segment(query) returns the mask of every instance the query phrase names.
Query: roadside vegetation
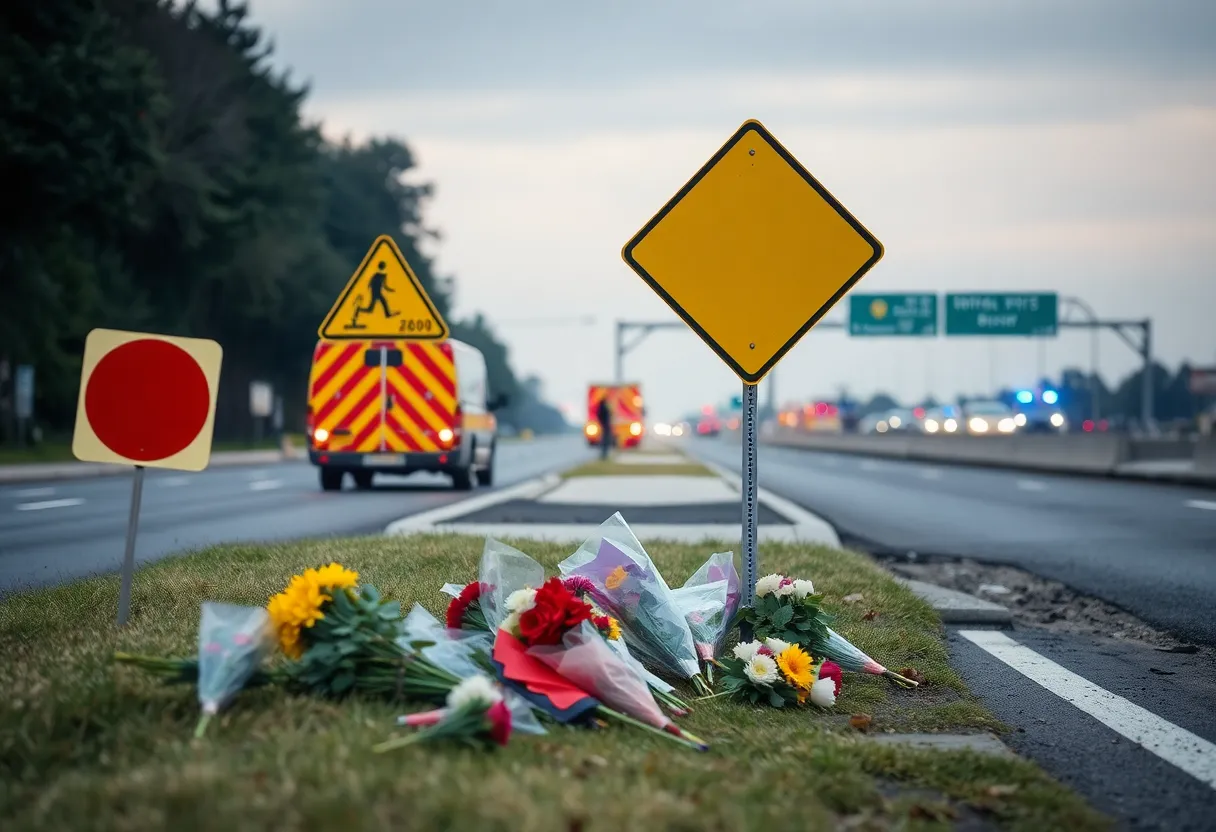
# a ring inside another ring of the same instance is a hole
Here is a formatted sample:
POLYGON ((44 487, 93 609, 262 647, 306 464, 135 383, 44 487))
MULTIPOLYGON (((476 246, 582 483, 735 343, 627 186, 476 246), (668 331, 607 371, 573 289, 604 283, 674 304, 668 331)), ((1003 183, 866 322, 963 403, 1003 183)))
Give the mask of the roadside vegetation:
MULTIPOLYGON (((914 668, 926 681, 913 691, 878 678, 849 673, 835 711, 750 709, 721 697, 697 703, 687 725, 712 744, 709 753, 696 754, 630 730, 590 731, 553 727, 546 737, 520 736, 493 754, 440 745, 410 747, 388 756, 372 755, 371 746, 393 734, 399 706, 371 700, 330 701, 290 696, 273 689, 248 690, 213 724, 205 740, 190 740, 199 711, 193 688, 166 686, 110 661, 114 651, 174 655, 194 653, 200 603, 208 599, 261 605, 301 569, 338 560, 409 609, 416 601, 442 617, 442 583, 473 581, 484 540, 447 535, 410 538, 384 537, 268 545, 226 545, 159 562, 136 573, 130 626, 116 631, 117 577, 99 578, 6 599, 0 608, 0 788, 0 826, 7 830, 62 829, 175 830, 312 829, 431 829, 530 830, 711 829, 758 830, 948 828, 961 821, 994 828, 1091 830, 1106 826, 1080 799, 1025 760, 967 752, 936 752, 875 743, 872 735, 893 731, 1003 731, 949 666, 939 621, 934 610, 860 555, 820 547, 762 546, 764 569, 812 577, 841 633, 893 669, 914 668)), ((678 585, 715 549, 712 545, 656 544, 648 549, 671 585, 678 585)), ((535 541, 507 540, 554 570, 569 548, 535 541)))

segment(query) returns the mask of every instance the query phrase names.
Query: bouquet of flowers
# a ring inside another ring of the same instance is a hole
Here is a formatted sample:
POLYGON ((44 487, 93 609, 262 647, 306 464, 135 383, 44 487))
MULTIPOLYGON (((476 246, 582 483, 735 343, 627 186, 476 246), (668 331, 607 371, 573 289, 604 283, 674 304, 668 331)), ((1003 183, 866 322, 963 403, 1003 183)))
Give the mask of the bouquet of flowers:
MULTIPOLYGON (((609 646, 609 642, 593 622, 593 609, 557 578, 551 578, 536 589, 522 588, 511 593, 506 602, 507 613, 496 635, 494 657, 504 682, 521 686, 533 695, 548 695, 553 689, 552 680, 536 673, 537 663, 553 672, 564 683, 583 693, 594 702, 586 708, 602 716, 631 724, 699 750, 709 748, 702 740, 676 726, 660 709, 644 680, 609 646)), ((576 695, 571 704, 580 705, 576 695)), ((570 691, 562 691, 558 691, 564 698, 570 691)))
POLYGON ((756 600, 753 607, 741 609, 735 620, 751 624, 755 637, 763 638, 774 637, 805 646, 816 654, 832 659, 844 669, 884 676, 905 687, 917 687, 917 682, 885 668, 826 625, 832 620, 820 607, 820 596, 816 594, 811 580, 795 579, 779 574, 770 574, 758 580, 755 587, 756 600))
POLYGON ((399 724, 424 729, 417 733, 395 738, 381 743, 372 749, 377 753, 382 753, 416 743, 444 739, 452 739, 477 747, 507 745, 512 729, 512 712, 506 703, 502 690, 484 675, 478 674, 466 678, 450 691, 446 698, 446 707, 399 718, 399 724))
POLYGON ((813 658, 801 646, 770 637, 763 642, 755 641, 737 644, 733 649, 733 656, 721 660, 723 693, 754 704, 766 704, 779 708, 795 705, 804 705, 808 699, 815 705, 825 708, 833 707, 839 691, 840 670, 829 662, 823 662, 817 667, 813 658))
MULTIPOLYGON (((514 613, 520 613, 524 604, 533 602, 536 590, 545 580, 543 567, 527 555, 492 538, 487 538, 479 570, 480 579, 465 586, 449 583, 444 585, 441 590, 452 598, 445 615, 448 628, 491 632, 491 623, 494 631, 514 613)), ((596 605, 592 596, 594 586, 588 579, 576 576, 564 580, 563 585, 591 608, 591 622, 618 654, 650 687, 654 695, 677 716, 683 716, 691 710, 688 704, 675 695, 673 687, 650 672, 631 655, 623 639, 619 621, 606 613, 596 605)))
POLYGON ((195 733, 196 738, 203 735, 212 717, 228 704, 258 670, 264 659, 273 647, 273 631, 265 608, 218 603, 203 603, 200 617, 197 685, 202 714, 195 733))
POLYGON ((618 512, 601 525, 599 535, 587 541, 558 567, 563 577, 579 576, 590 582, 590 592, 598 605, 619 621, 623 635, 631 650, 646 664, 657 670, 690 680, 699 691, 709 694, 709 688, 701 674, 695 641, 684 614, 678 606, 675 597, 651 559, 618 512))
POLYGON ((714 553, 682 586, 672 592, 677 606, 684 615, 695 641, 697 653, 703 664, 704 674, 712 687, 714 660, 721 650, 737 610, 740 599, 740 580, 733 561, 733 552, 714 553))

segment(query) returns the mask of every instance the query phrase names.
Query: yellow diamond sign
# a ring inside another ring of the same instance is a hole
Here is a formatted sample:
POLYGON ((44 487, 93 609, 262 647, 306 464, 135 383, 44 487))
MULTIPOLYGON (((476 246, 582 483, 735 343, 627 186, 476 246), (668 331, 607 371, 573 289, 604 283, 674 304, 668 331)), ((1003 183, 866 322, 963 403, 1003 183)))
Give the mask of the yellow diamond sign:
POLYGON ((758 121, 749 120, 623 248, 623 260, 748 384, 757 384, 779 361, 883 255, 882 245, 758 121))

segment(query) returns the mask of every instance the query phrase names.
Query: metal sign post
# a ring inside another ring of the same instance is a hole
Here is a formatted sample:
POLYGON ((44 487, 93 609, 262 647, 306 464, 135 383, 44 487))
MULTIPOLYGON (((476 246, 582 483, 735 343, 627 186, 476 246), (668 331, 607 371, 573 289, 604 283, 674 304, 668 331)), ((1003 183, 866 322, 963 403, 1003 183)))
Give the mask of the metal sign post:
POLYGON ((135 547, 140 511, 145 470, 144 466, 135 466, 132 490, 132 495, 121 580, 117 623, 119 627, 125 626, 130 614, 130 599, 132 590, 135 559, 135 547))
MULTIPOLYGON (((758 389, 756 385, 743 383, 742 422, 742 548, 744 572, 744 589, 743 606, 753 607, 755 586, 758 576, 758 428, 758 389)), ((745 632, 743 640, 750 640, 751 632, 745 632)))

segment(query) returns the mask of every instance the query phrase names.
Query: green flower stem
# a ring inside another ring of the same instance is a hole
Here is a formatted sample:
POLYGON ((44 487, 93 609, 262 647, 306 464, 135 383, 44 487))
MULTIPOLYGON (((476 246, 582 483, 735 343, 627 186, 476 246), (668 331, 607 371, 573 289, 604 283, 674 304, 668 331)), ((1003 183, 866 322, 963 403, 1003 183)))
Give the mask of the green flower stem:
POLYGON ((889 670, 884 670, 882 675, 890 679, 905 688, 914 688, 918 687, 918 683, 899 674, 889 670))
POLYGON ((196 727, 194 734, 194 739, 201 739, 204 735, 209 724, 212 718, 212 714, 205 712, 201 717, 196 727))
POLYGON ((619 712, 613 710, 601 705, 597 707, 596 712, 602 716, 622 722, 675 742, 693 750, 702 751, 707 750, 703 742, 699 745, 683 737, 675 735, 659 729, 619 712))

